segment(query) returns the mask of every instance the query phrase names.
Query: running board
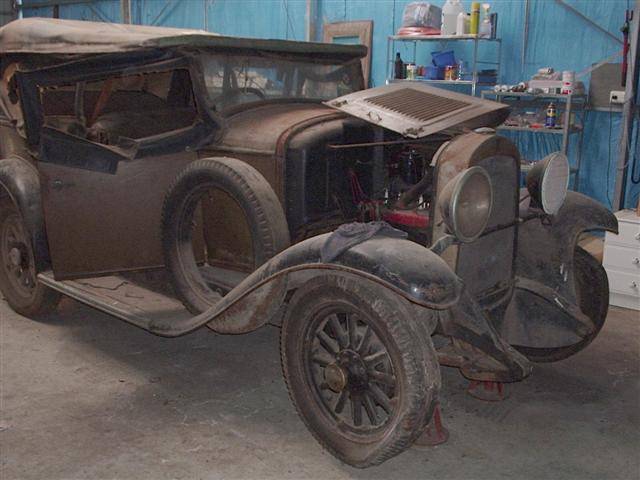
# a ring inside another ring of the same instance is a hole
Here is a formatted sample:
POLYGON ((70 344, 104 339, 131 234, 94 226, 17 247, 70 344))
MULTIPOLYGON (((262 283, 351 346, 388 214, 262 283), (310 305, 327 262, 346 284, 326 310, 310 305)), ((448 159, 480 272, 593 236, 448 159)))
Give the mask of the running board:
POLYGON ((152 290, 146 287, 132 282, 124 277, 116 276, 101 277, 78 280, 69 280, 59 281, 55 280, 51 271, 38 274, 38 280, 46 286, 78 301, 146 330, 148 330, 152 321, 160 319, 180 321, 192 317, 179 300, 152 290))

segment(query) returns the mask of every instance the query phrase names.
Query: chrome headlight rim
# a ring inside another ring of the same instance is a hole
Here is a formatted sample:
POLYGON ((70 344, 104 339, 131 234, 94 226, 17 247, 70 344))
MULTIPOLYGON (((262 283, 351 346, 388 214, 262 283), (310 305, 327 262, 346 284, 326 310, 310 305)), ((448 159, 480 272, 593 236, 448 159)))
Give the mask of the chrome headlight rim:
POLYGON ((460 241, 464 243, 469 243, 474 241, 482 235, 488 223, 493 207, 494 195, 490 177, 487 171, 483 168, 479 166, 473 166, 463 171, 459 174, 460 178, 451 180, 455 182, 450 198, 450 211, 449 216, 450 222, 449 226, 454 236, 460 241), (472 178, 477 175, 481 175, 487 182, 489 195, 488 202, 489 205, 486 211, 486 216, 477 230, 470 235, 464 233, 464 230, 460 224, 459 211, 459 203, 462 195, 461 194, 467 186, 472 178))
POLYGON ((553 152, 537 163, 527 175, 526 183, 528 191, 533 201, 548 215, 554 215, 558 213, 565 201, 568 190, 571 171, 567 156, 561 152, 553 152), (560 183, 551 183, 560 180, 560 183))

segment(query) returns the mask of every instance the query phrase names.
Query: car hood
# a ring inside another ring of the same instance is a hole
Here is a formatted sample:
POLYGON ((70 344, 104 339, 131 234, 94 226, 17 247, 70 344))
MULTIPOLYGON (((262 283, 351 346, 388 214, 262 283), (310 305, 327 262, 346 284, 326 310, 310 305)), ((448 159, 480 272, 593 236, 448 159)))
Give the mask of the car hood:
POLYGON ((324 103, 328 106, 393 131, 410 138, 420 138, 449 129, 495 127, 501 124, 509 114, 509 107, 503 104, 424 85, 418 82, 401 82, 355 92, 324 103))
POLYGON ((324 116, 328 119, 346 115, 336 115, 336 110, 319 103, 274 103, 245 109, 226 118, 225 132, 220 142, 222 147, 238 150, 250 150, 257 153, 272 154, 276 152, 278 143, 281 137, 298 125, 316 119, 321 121, 324 116))

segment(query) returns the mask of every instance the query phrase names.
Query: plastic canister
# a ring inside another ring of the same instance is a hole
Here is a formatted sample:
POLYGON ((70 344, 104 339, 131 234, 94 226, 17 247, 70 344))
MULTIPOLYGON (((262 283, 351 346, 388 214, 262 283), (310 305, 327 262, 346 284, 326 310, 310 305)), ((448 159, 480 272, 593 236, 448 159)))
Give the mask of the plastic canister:
POLYGON ((471 7, 471 15, 469 33, 474 35, 478 34, 479 23, 480 11, 480 2, 472 2, 471 7))
POLYGON ((407 63, 406 78, 408 80, 415 80, 417 71, 417 66, 413 63, 409 63, 408 65, 407 63))
POLYGON ((450 65, 455 65, 456 63, 454 52, 452 49, 447 51, 441 51, 443 52, 437 51, 431 52, 432 62, 435 66, 443 68, 450 65))
POLYGON ((466 33, 465 22, 467 14, 464 12, 460 12, 457 17, 456 27, 456 31, 455 34, 458 35, 463 35, 466 33))
POLYGON ((441 35, 456 35, 457 19, 459 14, 464 11, 460 0, 446 0, 446 1, 442 9, 442 16, 441 35))
POLYGON ((575 77, 575 71, 563 71, 562 76, 562 84, 561 93, 571 95, 573 92, 575 77))

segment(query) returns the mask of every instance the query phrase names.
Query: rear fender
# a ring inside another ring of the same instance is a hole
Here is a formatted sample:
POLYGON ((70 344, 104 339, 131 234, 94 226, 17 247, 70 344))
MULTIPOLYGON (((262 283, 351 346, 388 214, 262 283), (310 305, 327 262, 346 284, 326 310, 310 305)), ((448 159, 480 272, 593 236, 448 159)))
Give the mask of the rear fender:
POLYGON ((25 227, 31 239, 35 257, 36 271, 46 270, 50 264, 49 250, 45 231, 42 207, 40 183, 38 173, 30 163, 16 156, 0 160, 0 200, 4 196, 9 197, 10 201, 16 206, 22 218, 25 227))
POLYGON ((354 276, 382 285, 416 305, 438 310, 447 309, 458 302, 463 288, 462 282, 440 257, 423 246, 405 239, 374 237, 347 250, 332 262, 321 262, 321 250, 330 234, 325 234, 308 239, 285 250, 264 264, 207 311, 180 324, 159 320, 152 322, 149 330, 160 335, 173 336, 191 331, 207 323, 214 330, 220 333, 245 333, 256 329, 270 321, 282 306, 287 293, 311 278, 331 271, 354 276))

